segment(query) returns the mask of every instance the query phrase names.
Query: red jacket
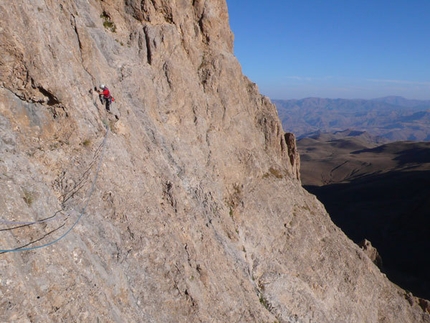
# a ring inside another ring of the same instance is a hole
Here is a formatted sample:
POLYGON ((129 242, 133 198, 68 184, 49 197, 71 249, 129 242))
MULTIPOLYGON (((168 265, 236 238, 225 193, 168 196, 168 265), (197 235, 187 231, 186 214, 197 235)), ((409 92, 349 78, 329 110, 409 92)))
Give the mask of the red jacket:
POLYGON ((106 98, 110 98, 110 92, 108 88, 106 86, 103 90, 102 95, 106 98))

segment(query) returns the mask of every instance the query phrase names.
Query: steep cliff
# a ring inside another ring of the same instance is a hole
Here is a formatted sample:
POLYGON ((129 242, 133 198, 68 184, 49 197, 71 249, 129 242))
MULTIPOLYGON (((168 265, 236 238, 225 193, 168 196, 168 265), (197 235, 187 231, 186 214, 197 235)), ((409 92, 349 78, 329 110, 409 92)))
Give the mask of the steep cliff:
POLYGON ((299 161, 292 136, 285 137, 275 108, 241 72, 240 66, 233 54, 233 37, 229 29, 227 8, 224 0, 74 0, 8 0, 0 2, 0 192, 1 228, 0 235, 0 321, 15 322, 400 322, 429 322, 429 317, 414 299, 388 281, 375 265, 331 221, 323 206, 302 188, 298 179, 299 161), (106 112, 92 89, 100 83, 107 84, 116 99, 113 113, 106 112))

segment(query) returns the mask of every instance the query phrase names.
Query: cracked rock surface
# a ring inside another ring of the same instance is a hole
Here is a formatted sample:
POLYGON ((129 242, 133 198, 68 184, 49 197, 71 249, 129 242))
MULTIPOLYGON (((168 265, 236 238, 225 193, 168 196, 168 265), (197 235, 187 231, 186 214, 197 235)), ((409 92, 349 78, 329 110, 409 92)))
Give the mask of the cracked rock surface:
POLYGON ((0 196, 1 223, 0 240, 0 321, 11 322, 415 322, 429 322, 428 314, 402 290, 388 281, 366 255, 333 224, 321 203, 302 188, 299 178, 299 160, 293 137, 284 135, 275 107, 242 72, 233 52, 233 36, 228 25, 227 7, 224 0, 166 1, 72 0, 24 0, 0 2, 0 196), (115 98, 115 114, 107 112, 90 89, 106 83, 115 98))

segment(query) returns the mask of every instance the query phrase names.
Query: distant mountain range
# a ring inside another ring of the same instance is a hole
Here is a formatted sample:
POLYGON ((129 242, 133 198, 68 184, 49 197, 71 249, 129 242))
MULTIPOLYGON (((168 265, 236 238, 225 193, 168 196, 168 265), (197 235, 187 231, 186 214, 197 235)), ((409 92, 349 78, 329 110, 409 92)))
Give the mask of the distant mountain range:
POLYGON ((338 99, 308 98, 297 100, 271 100, 276 106, 285 131, 292 132, 299 138, 307 137, 316 133, 339 131, 350 129, 367 132, 373 136, 378 136, 390 141, 430 141, 430 100, 411 100, 396 96, 387 97, 369 100, 357 99, 338 99))

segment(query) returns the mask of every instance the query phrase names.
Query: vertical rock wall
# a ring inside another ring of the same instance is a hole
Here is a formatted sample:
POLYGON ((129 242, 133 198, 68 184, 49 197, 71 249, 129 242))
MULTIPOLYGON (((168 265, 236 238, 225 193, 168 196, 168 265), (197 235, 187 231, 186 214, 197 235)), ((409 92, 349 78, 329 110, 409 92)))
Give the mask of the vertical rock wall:
POLYGON ((291 138, 286 141, 275 108, 241 72, 240 66, 233 54, 233 37, 229 28, 225 0, 140 0, 70 1, 32 0, 6 1, 0 3, 0 168, 1 247, 0 268, 1 321, 34 322, 382 322, 426 322, 428 318, 417 304, 408 302, 403 291, 393 286, 351 241, 333 225, 321 204, 300 187, 298 157, 291 138), (115 98, 113 113, 108 113, 91 90, 100 83, 107 84, 115 98))

